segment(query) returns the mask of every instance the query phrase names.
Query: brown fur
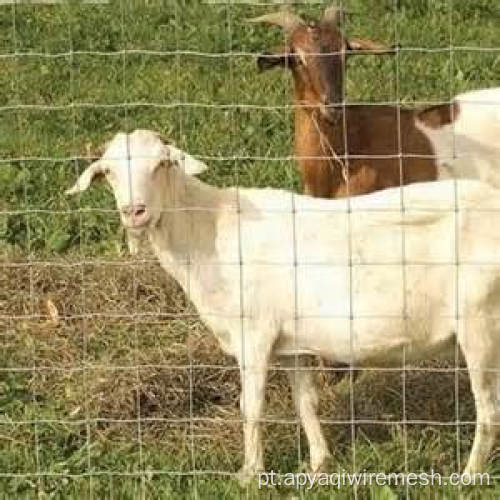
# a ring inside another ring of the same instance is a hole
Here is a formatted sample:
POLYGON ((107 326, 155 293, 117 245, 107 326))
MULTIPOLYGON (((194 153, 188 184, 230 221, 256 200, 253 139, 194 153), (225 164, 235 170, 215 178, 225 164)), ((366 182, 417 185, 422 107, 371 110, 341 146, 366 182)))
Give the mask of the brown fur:
POLYGON ((458 103, 454 102, 449 105, 437 105, 423 110, 418 113, 418 120, 420 121, 428 127, 435 129, 452 123, 459 117, 460 109, 458 103))
POLYGON ((317 110, 308 108, 297 108, 295 114, 295 155, 299 163, 303 178, 306 193, 314 196, 325 197, 342 197, 348 195, 362 194, 390 187, 416 182, 433 180, 437 178, 437 166, 432 156, 434 152, 431 144, 425 134, 415 127, 415 111, 400 108, 401 142, 401 151, 399 146, 397 108, 389 106, 377 106, 376 110, 371 106, 347 106, 332 112, 332 120, 326 120, 317 110), (344 168, 334 157, 329 145, 344 164, 344 168), (347 176, 347 184, 342 172, 343 168, 347 176))

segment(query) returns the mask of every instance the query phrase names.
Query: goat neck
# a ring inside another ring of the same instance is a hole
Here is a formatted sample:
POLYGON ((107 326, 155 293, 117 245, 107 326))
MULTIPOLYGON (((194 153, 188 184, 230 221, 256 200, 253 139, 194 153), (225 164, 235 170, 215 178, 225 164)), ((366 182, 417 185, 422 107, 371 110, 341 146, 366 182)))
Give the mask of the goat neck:
POLYGON ((302 173, 305 189, 305 193, 314 196, 329 198, 333 196, 340 186, 345 183, 346 172, 343 158, 345 151, 343 109, 335 108, 328 108, 328 115, 321 111, 323 107, 318 98, 310 93, 302 92, 296 92, 294 98, 294 150, 302 173))
POLYGON ((190 261, 194 254, 211 254, 214 250, 214 244, 217 210, 221 202, 221 190, 205 184, 197 179, 185 174, 179 167, 171 167, 162 177, 159 187, 164 194, 161 208, 162 212, 159 222, 150 232, 150 240, 156 251, 168 257, 168 261, 175 261, 182 264, 190 261))

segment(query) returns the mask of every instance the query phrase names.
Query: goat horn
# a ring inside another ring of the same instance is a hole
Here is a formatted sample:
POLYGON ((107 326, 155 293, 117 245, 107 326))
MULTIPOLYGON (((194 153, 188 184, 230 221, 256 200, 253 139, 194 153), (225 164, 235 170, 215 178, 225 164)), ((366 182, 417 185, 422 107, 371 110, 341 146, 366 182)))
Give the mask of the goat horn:
POLYGON ((279 26, 283 28, 287 33, 291 33, 297 28, 305 24, 303 20, 297 15, 291 12, 284 10, 276 12, 267 14, 254 18, 247 20, 253 23, 266 23, 279 26))
POLYGON ((345 21, 345 17, 348 12, 344 9, 336 6, 332 6, 324 10, 321 20, 321 23, 327 25, 339 26, 345 21))

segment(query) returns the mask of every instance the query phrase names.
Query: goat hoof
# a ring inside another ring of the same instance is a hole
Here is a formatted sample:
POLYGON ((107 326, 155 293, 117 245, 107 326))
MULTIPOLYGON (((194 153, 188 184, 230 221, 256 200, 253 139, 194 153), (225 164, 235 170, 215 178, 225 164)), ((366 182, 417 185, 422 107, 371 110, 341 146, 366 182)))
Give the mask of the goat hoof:
POLYGON ((241 486, 244 487, 248 486, 257 476, 264 469, 260 468, 247 467, 243 466, 236 474, 236 478, 241 486))
POLYGON ((299 472, 310 474, 310 475, 323 473, 326 472, 325 467, 324 461, 318 464, 311 464, 305 461, 302 461, 299 467, 299 472))
POLYGON ((313 465, 309 466, 309 474, 319 474, 326 473, 325 463, 322 463, 313 467, 313 465))
POLYGON ((478 465, 470 465, 468 464, 465 468, 462 473, 462 475, 467 475, 472 476, 481 472, 482 472, 482 468, 477 466, 478 465))

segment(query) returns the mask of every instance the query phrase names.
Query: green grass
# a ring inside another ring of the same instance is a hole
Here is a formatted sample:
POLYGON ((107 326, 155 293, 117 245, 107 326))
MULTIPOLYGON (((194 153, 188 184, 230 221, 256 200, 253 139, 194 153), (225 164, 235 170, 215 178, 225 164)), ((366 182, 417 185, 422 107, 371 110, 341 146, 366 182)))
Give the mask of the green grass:
MULTIPOLYGON (((62 196, 86 162, 79 158, 119 130, 158 129, 186 152, 209 158, 210 169, 202 178, 216 185, 273 186, 297 190, 301 187, 293 162, 286 159, 292 151, 291 76, 280 71, 257 74, 254 55, 281 42, 280 30, 246 24, 245 19, 271 10, 263 6, 208 4, 185 1, 112 2, 108 5, 80 5, 72 1, 60 6, 0 5, 0 54, 20 54, 0 59, 0 313, 0 498, 157 498, 265 496, 291 498, 299 493, 290 488, 242 490, 228 475, 189 474, 192 470, 235 472, 241 464, 241 428, 238 409, 239 376, 232 360, 223 356, 178 289, 153 263, 130 262, 109 192, 101 187, 84 195, 79 204, 62 196), (50 298, 63 319, 53 326, 43 318, 50 298), (133 310, 149 316, 122 319, 133 310), (122 49, 139 49, 125 55, 122 49)), ((406 447, 409 471, 455 472, 459 450, 462 462, 471 448, 472 428, 460 426, 458 450, 455 425, 399 425, 403 412, 401 373, 363 374, 354 384, 356 418, 384 420, 386 424, 356 425, 353 444, 350 424, 326 423, 325 428, 333 454, 328 470, 353 470, 352 451, 355 443, 357 471, 403 471, 406 447)), ((355 57, 349 62, 348 101, 378 102, 400 100, 407 104, 442 101, 459 92, 499 84, 500 56, 498 51, 448 50, 434 52, 402 51, 399 57, 355 57)), ((348 33, 406 47, 436 48, 449 46, 451 25, 454 46, 498 48, 500 6, 489 0, 454 0, 450 17, 449 1, 399 0, 353 0, 343 2, 352 12, 348 33)), ((303 435, 299 452, 296 423, 278 423, 295 419, 284 375, 275 370, 271 375, 266 430, 266 467, 284 472, 296 471, 308 456, 303 435)), ((411 371, 407 373, 406 408, 409 420, 455 422, 455 375, 411 371)), ((321 417, 330 422, 350 420, 349 385, 322 371, 321 417)), ((459 415, 462 421, 474 421, 474 409, 465 373, 459 373, 459 415)), ((360 498, 388 499, 406 495, 404 488, 361 488, 360 498)), ((458 490, 445 486, 436 490, 417 488, 412 496, 455 498, 458 490)), ((462 493, 473 498, 498 495, 499 488, 463 489, 462 493)), ((301 14, 316 15, 321 9, 315 4, 296 7, 301 14)), ((332 490, 317 488, 310 497, 329 498, 332 490)), ((353 491, 346 488, 337 497, 352 498, 353 491)), ((499 474, 498 461, 489 470, 499 474)))

